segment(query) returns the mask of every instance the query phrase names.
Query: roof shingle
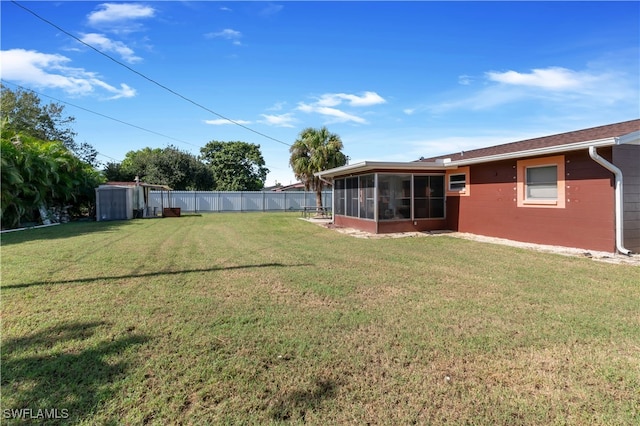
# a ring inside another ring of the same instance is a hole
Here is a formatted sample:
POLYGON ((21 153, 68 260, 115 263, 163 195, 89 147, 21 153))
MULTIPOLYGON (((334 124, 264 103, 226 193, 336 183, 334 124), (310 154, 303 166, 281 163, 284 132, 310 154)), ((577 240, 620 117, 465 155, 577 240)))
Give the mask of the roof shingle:
POLYGON ((419 161, 428 162, 432 162, 438 159, 449 158, 453 161, 463 160, 532 150, 535 149, 552 147, 602 139, 622 136, 640 130, 640 119, 633 120, 580 130, 559 134, 515 142, 483 148, 433 157, 420 159, 419 161))

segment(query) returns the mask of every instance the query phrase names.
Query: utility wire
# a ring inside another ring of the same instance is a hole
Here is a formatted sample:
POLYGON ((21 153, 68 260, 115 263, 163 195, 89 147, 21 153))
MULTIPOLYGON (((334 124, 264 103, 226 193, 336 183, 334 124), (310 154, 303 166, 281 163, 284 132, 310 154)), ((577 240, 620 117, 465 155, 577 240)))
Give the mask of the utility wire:
POLYGON ((286 146, 290 146, 292 145, 255 130, 251 128, 220 114, 181 94, 138 71, 89 44, 50 21, 37 14, 37 13, 13 0, 11 2, 37 18, 50 25, 72 38, 103 56, 150 82, 182 99, 202 109, 244 129, 286 146))
POLYGON ((35 90, 29 89, 14 83, 5 80, 1 80, 5 83, 7 83, 26 91, 30 91, 40 96, 48 98, 53 100, 76 108, 108 119, 137 129, 141 130, 166 138, 185 144, 190 145, 194 147, 199 148, 199 146, 189 142, 185 141, 151 130, 142 127, 131 123, 126 122, 116 118, 108 116, 104 114, 79 106, 66 101, 61 100, 51 96, 36 92, 35 90))

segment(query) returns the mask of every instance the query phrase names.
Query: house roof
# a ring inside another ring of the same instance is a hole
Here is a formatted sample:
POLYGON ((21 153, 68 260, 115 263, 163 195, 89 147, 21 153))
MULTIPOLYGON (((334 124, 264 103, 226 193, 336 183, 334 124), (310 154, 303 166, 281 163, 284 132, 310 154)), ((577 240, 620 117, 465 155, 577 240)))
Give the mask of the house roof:
POLYGON ((305 189, 305 184, 301 182, 297 182, 289 185, 282 185, 270 188, 271 191, 279 192, 288 191, 301 191, 305 189))
POLYGON ((403 170, 443 170, 472 164, 538 155, 546 155, 583 149, 587 149, 591 146, 598 147, 625 144, 640 144, 640 119, 623 122, 532 139, 434 157, 421 159, 413 162, 376 162, 366 161, 336 168, 316 173, 320 178, 329 178, 383 169, 402 171, 403 170))
MULTIPOLYGON (((628 121, 586 129, 531 139, 451 154, 418 160, 421 161, 432 162, 449 158, 451 162, 465 161, 469 160, 517 153, 522 154, 530 152, 534 155, 538 151, 566 151, 580 149, 591 144, 602 146, 620 143, 613 139, 636 132, 640 132, 640 119, 628 121)), ((632 143, 630 140, 622 143, 632 143)))

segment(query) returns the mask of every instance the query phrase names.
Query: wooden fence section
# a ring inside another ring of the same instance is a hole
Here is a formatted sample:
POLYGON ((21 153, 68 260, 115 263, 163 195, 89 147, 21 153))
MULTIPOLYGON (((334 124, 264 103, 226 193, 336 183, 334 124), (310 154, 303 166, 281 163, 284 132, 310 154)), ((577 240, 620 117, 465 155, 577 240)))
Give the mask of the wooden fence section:
MULTIPOLYGON (((173 191, 169 192, 151 191, 147 205, 152 208, 156 207, 159 212, 161 206, 179 208, 184 212, 227 212, 236 211, 240 212, 263 211, 303 211, 305 206, 316 206, 316 193, 308 191, 275 192, 271 191, 239 191, 235 192, 219 191, 173 191)), ((323 191, 322 196, 323 206, 330 209, 332 205, 331 191, 323 191)))

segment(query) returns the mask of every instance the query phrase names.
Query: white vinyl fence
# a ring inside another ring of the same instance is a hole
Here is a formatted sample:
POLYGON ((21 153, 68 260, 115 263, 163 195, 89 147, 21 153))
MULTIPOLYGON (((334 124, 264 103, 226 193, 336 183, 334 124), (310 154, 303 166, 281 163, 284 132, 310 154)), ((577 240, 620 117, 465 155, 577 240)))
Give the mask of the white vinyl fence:
MULTIPOLYGON (((264 211, 301 211, 306 206, 316 206, 316 193, 305 191, 278 192, 270 191, 240 191, 236 192, 216 191, 173 191, 169 193, 165 191, 150 191, 148 206, 152 208, 156 207, 160 212, 162 207, 180 208, 184 212, 224 212, 237 211, 241 212, 264 211)), ((332 204, 331 191, 323 191, 322 200, 324 207, 331 208, 332 204)))

